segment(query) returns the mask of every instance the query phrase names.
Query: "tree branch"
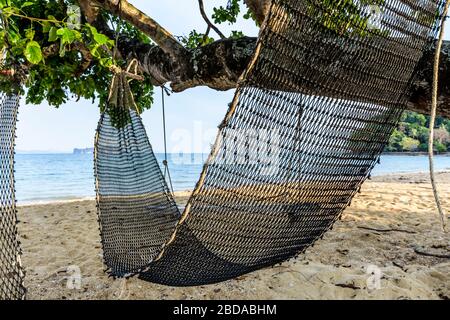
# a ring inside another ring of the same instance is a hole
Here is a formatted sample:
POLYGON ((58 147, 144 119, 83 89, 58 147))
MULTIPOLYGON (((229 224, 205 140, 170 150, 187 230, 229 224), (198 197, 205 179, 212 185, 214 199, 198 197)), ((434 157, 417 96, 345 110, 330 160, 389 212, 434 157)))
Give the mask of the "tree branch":
POLYGON ((170 32, 165 29, 154 20, 125 0, 78 0, 80 5, 89 18, 90 20, 95 19, 97 13, 92 9, 86 9, 86 7, 93 6, 97 6, 102 8, 113 14, 134 26, 151 38, 161 49, 175 59, 184 54, 186 50, 173 36, 170 32))
MULTIPOLYGON (((409 110, 429 115, 431 106, 431 96, 433 73, 433 61, 435 48, 433 45, 424 55, 419 64, 416 81, 413 84, 410 89, 410 97, 407 108, 409 110)), ((444 41, 441 50, 438 89, 438 103, 437 114, 450 119, 450 41, 444 41)))
POLYGON ((248 64, 253 54, 256 44, 256 38, 245 37, 240 39, 225 39, 217 41, 202 47, 191 50, 187 50, 181 60, 187 62, 179 67, 160 47, 150 44, 143 44, 134 39, 129 39, 122 36, 119 40, 119 51, 128 59, 135 58, 139 61, 143 72, 151 77, 153 85, 159 86, 169 82, 173 91, 180 92, 193 87, 202 86, 207 86, 216 90, 226 90, 235 88, 238 80, 248 64))
POLYGON ((411 234, 415 234, 416 232, 408 230, 395 228, 387 229, 382 229, 370 227, 362 226, 358 226, 357 228, 371 231, 382 232, 402 232, 411 234))
POLYGON ((92 24, 95 22, 98 16, 99 11, 99 7, 91 0, 78 0, 78 3, 87 21, 92 24))
POLYGON ((434 257, 445 259, 450 259, 450 254, 434 253, 426 251, 421 247, 419 246, 414 246, 414 252, 417 254, 425 256, 434 257))
POLYGON ((204 7, 203 0, 198 0, 199 4, 199 9, 202 16, 208 27, 209 28, 213 29, 221 39, 225 39, 226 38, 224 34, 211 22, 206 13, 204 7))
MULTIPOLYGON (((173 90, 179 92, 197 86, 206 86, 218 90, 226 90, 235 88, 240 75, 244 72, 252 56, 256 43, 256 38, 243 38, 241 39, 230 39, 220 40, 208 45, 187 52, 185 58, 188 63, 178 70, 173 67, 173 62, 161 49, 156 46, 138 44, 137 42, 125 39, 121 40, 121 52, 127 52, 140 61, 144 71, 152 77, 156 86, 170 81, 173 90)), ((419 64, 417 76, 411 87, 407 109, 425 114, 429 114, 431 91, 433 48, 430 48, 424 55, 419 64)), ((445 41, 442 48, 441 61, 438 115, 450 118, 450 41, 445 41)))

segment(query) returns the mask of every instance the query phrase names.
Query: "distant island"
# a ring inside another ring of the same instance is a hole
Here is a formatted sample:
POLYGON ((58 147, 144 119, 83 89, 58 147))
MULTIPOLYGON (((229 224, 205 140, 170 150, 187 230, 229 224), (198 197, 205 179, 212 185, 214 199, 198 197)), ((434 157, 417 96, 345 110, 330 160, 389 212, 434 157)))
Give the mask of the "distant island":
POLYGON ((94 148, 84 148, 82 149, 77 148, 73 149, 73 154, 92 154, 94 152, 94 148))

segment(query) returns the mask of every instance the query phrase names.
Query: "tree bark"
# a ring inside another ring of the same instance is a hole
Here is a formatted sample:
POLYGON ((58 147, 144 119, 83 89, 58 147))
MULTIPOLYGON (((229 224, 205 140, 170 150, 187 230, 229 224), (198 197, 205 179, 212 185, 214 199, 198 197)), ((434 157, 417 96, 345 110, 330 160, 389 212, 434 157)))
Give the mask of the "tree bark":
POLYGON ((124 20, 129 22, 134 26, 150 37, 163 51, 172 56, 172 58, 177 59, 185 53, 186 49, 174 38, 172 34, 160 25, 153 19, 141 11, 125 0, 78 0, 79 4, 85 15, 88 21, 93 22, 97 19, 98 10, 92 8, 100 7, 106 10, 124 20))
POLYGON ((216 90, 224 91, 235 88, 239 79, 246 67, 249 63, 254 51, 256 44, 256 38, 248 37, 237 39, 225 39, 216 41, 208 45, 192 50, 186 50, 181 60, 187 62, 181 65, 175 61, 158 46, 150 44, 143 44, 133 39, 119 38, 119 50, 126 59, 135 58, 139 61, 143 72, 151 77, 153 85, 160 86, 170 82, 171 89, 175 92, 180 92, 193 87, 202 86, 206 86, 216 90))
MULTIPOLYGON (((433 73, 433 63, 435 52, 434 47, 425 53, 419 64, 418 69, 417 76, 410 89, 410 96, 407 108, 409 110, 424 114, 429 114, 431 106, 431 96, 433 73)), ((440 63, 438 89, 438 103, 437 114, 450 119, 450 41, 444 41, 442 45, 440 63)))

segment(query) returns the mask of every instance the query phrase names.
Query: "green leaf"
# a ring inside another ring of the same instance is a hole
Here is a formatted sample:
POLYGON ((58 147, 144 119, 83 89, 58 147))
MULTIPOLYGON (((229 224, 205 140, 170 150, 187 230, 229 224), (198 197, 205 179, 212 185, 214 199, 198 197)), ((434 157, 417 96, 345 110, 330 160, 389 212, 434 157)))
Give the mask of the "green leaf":
POLYGON ((238 39, 243 37, 245 36, 243 32, 241 31, 232 31, 231 35, 229 36, 234 39, 238 39))
POLYGON ((81 27, 81 10, 79 6, 75 5, 69 5, 67 9, 67 24, 70 30, 71 29, 80 29, 81 27))
POLYGON ((104 58, 100 59, 100 61, 101 65, 107 68, 111 67, 113 64, 113 60, 110 58, 104 58))
POLYGON ((110 40, 107 36, 99 33, 95 33, 97 34, 94 34, 94 39, 97 44, 101 46, 102 45, 107 45, 110 40))
POLYGON ((10 0, 0 0, 0 8, 8 7, 12 5, 11 4, 10 0))
POLYGON ((99 51, 99 45, 89 46, 91 54, 96 58, 100 58, 101 57, 101 53, 99 51))
POLYGON ((20 12, 19 8, 8 6, 6 8, 5 6, 2 10, 3 15, 8 18, 12 16, 10 15, 17 14, 20 12))
POLYGON ((56 26, 61 27, 61 25, 56 18, 52 15, 48 15, 47 18, 49 20, 55 24, 56 26))
POLYGON ((92 34, 94 34, 98 32, 96 28, 90 24, 88 23, 85 24, 85 25, 89 30, 91 33, 92 34))
POLYGON ((43 30, 44 33, 48 33, 50 30, 52 26, 53 25, 49 22, 47 21, 43 21, 45 22, 42 22, 42 26, 43 30))
POLYGON ((20 34, 11 28, 7 30, 8 32, 8 39, 11 44, 15 45, 21 38, 20 34))
POLYGON ((59 53, 60 57, 64 57, 66 52, 66 48, 65 46, 62 42, 62 39, 61 41, 59 53))
POLYGON ((48 40, 49 42, 53 42, 57 40, 58 36, 57 38, 57 28, 55 27, 51 27, 49 31, 49 36, 48 40))
POLYGON ((56 33, 61 40, 62 44, 70 44, 81 37, 81 35, 78 31, 72 30, 66 27, 64 28, 62 28, 58 29, 56 33))
POLYGON ((0 30, 0 48, 3 48, 6 44, 5 40, 6 36, 6 31, 4 30, 0 30))
POLYGON ((26 1, 28 2, 26 2, 21 5, 21 9, 26 8, 24 7, 28 7, 34 5, 34 3, 32 2, 26 1))
POLYGON ((89 30, 96 45, 100 46, 104 45, 108 45, 109 46, 114 45, 114 41, 108 38, 107 36, 100 33, 98 33, 97 29, 93 26, 89 24, 86 24, 89 30))
POLYGON ((24 54, 26 58, 29 62, 33 64, 37 64, 42 61, 43 58, 41 48, 38 42, 34 41, 29 41, 25 49, 24 54))
POLYGON ((34 30, 30 28, 31 29, 26 29, 25 32, 25 37, 30 40, 33 40, 34 38, 35 32, 34 30))

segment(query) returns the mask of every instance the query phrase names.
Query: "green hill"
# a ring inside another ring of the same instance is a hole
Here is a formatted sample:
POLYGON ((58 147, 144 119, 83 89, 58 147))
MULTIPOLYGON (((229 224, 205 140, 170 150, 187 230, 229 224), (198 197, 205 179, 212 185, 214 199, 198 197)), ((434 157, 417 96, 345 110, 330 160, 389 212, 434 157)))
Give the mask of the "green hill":
MULTIPOLYGON (((389 152, 404 152, 427 151, 428 149, 429 133, 429 116, 425 116, 411 111, 406 111, 402 116, 400 123, 391 136, 389 143, 385 150, 389 152)), ((435 151, 440 152, 445 152, 450 151, 450 120, 437 116, 435 130, 435 151)))

